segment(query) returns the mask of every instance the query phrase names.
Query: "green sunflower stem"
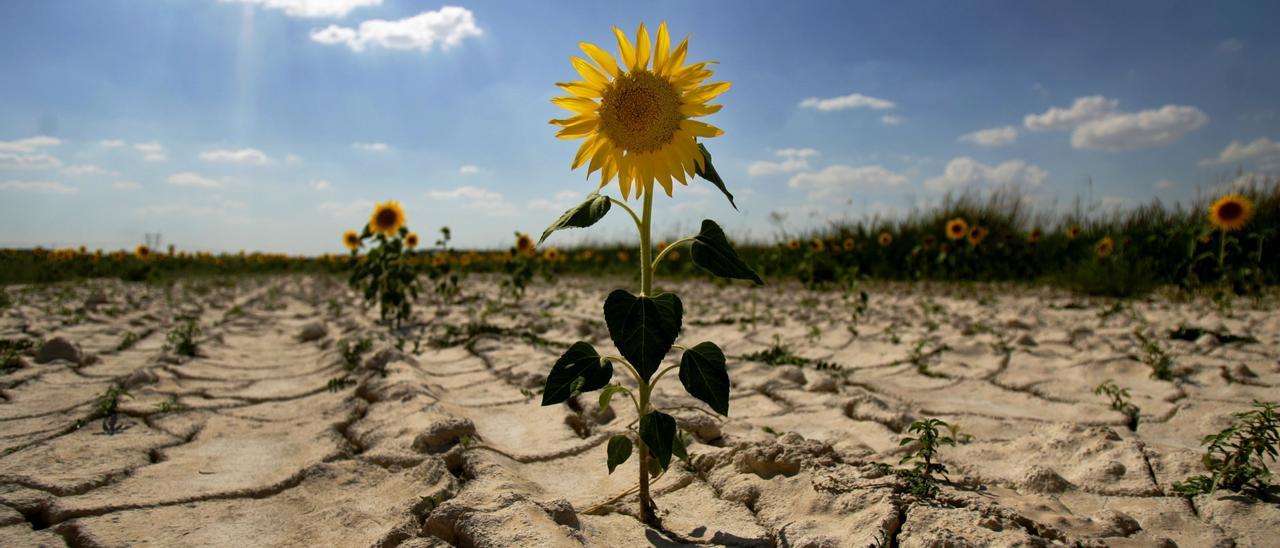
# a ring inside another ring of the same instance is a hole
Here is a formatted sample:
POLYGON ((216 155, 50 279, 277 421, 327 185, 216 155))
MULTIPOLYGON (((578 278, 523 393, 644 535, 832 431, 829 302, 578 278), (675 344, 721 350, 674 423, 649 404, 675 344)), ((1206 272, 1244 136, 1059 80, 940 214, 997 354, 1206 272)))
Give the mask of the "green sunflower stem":
MULTIPOLYGON (((653 194, 652 184, 644 186, 643 207, 639 230, 640 238, 641 296, 648 296, 652 295, 652 288, 654 269, 652 262, 651 229, 653 194)), ((648 448, 641 437, 637 436, 639 459, 639 490, 640 520, 645 523, 653 523, 656 518, 654 505, 650 494, 648 462, 649 456, 648 448)), ((652 386, 642 378, 638 378, 639 388, 638 419, 648 413, 652 386)))

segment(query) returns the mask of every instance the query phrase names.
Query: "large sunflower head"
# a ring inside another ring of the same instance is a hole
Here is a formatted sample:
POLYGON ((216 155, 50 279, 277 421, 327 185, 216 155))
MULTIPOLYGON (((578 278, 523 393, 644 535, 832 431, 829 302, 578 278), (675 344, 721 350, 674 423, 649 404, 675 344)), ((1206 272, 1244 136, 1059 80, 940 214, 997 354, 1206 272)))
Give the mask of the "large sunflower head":
POLYGON ((410 249, 416 248, 419 242, 419 236, 415 233, 411 232, 405 236, 404 242, 406 247, 410 249))
POLYGON ((389 237, 395 235, 398 230, 405 224, 405 215, 402 208, 398 202, 394 201, 389 201, 385 203, 377 205, 369 221, 368 226, 371 232, 389 237))
POLYGON ((1111 237, 1104 237, 1095 244, 1095 255, 1099 258, 1105 258, 1110 256, 1114 252, 1115 244, 1111 237))
POLYGON ((592 62, 574 56, 570 61, 583 80, 556 84, 571 95, 554 98, 553 103, 572 112, 574 116, 550 122, 563 128, 556 135, 563 139, 586 139, 575 156, 572 169, 588 164, 588 174, 601 170, 601 188, 616 177, 625 200, 634 186, 637 198, 651 189, 656 180, 670 197, 673 178, 683 184, 704 166, 704 159, 695 139, 716 137, 724 133, 718 128, 693 119, 718 112, 722 106, 708 103, 729 88, 729 82, 703 84, 712 74, 709 61, 685 65, 688 43, 687 38, 673 49, 665 22, 658 27, 656 41, 652 43, 644 24, 639 26, 634 43, 618 27, 613 29, 619 45, 621 64, 611 55, 595 45, 583 42, 578 45, 592 62))
POLYGON ((1254 213, 1254 204, 1247 197, 1237 194, 1227 194, 1213 203, 1209 210, 1209 220, 1214 226, 1223 231, 1236 231, 1244 227, 1251 219, 1254 213))
POLYGON ((343 235, 343 243, 346 248, 353 251, 357 249, 361 246, 361 240, 359 234, 353 230, 346 230, 343 235))
POLYGON ((888 232, 881 232, 878 237, 878 241, 879 245, 883 247, 891 244, 893 240, 892 235, 888 232))
POLYGON ((969 231, 968 223, 962 218, 954 218, 947 222, 945 232, 948 239, 953 240, 958 240, 966 237, 969 231))
POLYGON ((139 259, 147 259, 151 254, 150 248, 146 245, 140 245, 135 248, 134 255, 139 259))

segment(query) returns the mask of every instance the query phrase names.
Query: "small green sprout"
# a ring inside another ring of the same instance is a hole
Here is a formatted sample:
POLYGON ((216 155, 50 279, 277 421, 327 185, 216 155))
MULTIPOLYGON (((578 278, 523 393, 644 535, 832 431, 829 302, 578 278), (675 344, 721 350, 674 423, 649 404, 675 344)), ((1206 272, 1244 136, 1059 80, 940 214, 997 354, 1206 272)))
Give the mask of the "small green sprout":
POLYGON ((1236 492, 1252 492, 1265 498, 1274 487, 1270 482, 1271 473, 1267 465, 1268 460, 1274 461, 1280 454, 1280 415, 1276 415, 1276 403, 1254 401, 1253 410, 1233 414, 1233 423, 1220 432, 1206 436, 1201 443, 1208 446, 1201 462, 1211 474, 1193 476, 1173 485, 1174 490, 1184 496, 1211 493, 1221 488, 1236 492))
POLYGON ((167 348, 182 356, 192 357, 196 356, 198 349, 198 339, 202 333, 201 329, 194 319, 186 319, 177 324, 171 332, 166 336, 166 348, 167 348))
POLYGON ((117 344, 116 351, 123 351, 128 349, 135 345, 140 340, 140 336, 137 332, 129 331, 123 335, 121 341, 117 344))
POLYGON ((900 447, 914 443, 918 444, 918 448, 901 459, 898 464, 914 463, 911 469, 897 470, 897 475, 908 483, 908 493, 922 499, 932 499, 939 493, 938 480, 934 477, 934 473, 942 474, 945 480, 947 470, 945 466, 937 461, 938 448, 942 445, 956 446, 956 441, 953 437, 940 435, 939 427, 945 428, 949 426, 946 422, 933 418, 915 421, 909 425, 908 432, 918 434, 914 437, 904 437, 900 442, 900 447))
POLYGON ((1132 431, 1136 431, 1138 425, 1140 409, 1129 401, 1129 391, 1116 385, 1110 378, 1095 388, 1094 393, 1100 395, 1105 395, 1109 397, 1111 401, 1111 408, 1122 413, 1126 416, 1128 428, 1132 431))
POLYGON ((1151 377, 1159 380, 1170 381, 1174 379, 1173 364, 1173 359, 1159 344, 1154 337, 1145 334, 1140 330, 1135 330, 1133 334, 1140 341, 1142 353, 1140 360, 1151 368, 1151 377))

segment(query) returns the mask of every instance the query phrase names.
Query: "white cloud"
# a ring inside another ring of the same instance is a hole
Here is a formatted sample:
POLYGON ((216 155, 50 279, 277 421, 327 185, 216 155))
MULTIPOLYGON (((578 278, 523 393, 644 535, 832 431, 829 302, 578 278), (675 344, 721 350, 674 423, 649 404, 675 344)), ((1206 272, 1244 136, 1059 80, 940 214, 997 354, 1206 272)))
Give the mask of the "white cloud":
POLYGON ((122 191, 130 191, 139 189, 142 187, 139 183, 132 181, 123 180, 112 183, 112 187, 117 190, 122 191))
POLYGON ((41 148, 60 145, 62 142, 59 138, 44 136, 35 136, 37 137, 24 138, 11 141, 0 141, 0 152, 27 153, 32 153, 41 148))
POLYGON ((801 171, 809 169, 808 158, 819 155, 818 151, 810 148, 797 149, 789 148, 775 151, 775 155, 783 159, 777 162, 761 161, 754 162, 748 166, 747 173, 751 176, 760 176, 801 171))
POLYGON ((435 200, 443 200, 463 202, 462 207, 480 210, 487 214, 502 216, 516 214, 516 207, 506 202, 502 194, 474 186, 464 185, 448 190, 432 190, 427 193, 428 197, 435 200))
POLYGON ((473 175, 479 173, 480 169, 477 165, 463 165, 459 167, 459 174, 464 175, 473 175))
POLYGON ((853 93, 848 95, 829 98, 820 98, 812 97, 802 100, 798 105, 803 108, 811 108, 823 111, 832 111, 856 108, 868 108, 876 110, 892 109, 895 105, 892 101, 868 96, 857 93, 853 93))
POLYGON ((315 190, 320 191, 329 190, 332 186, 330 182, 326 180, 313 180, 308 184, 315 190))
POLYGON ((958 157, 951 160, 946 166, 942 175, 925 181, 925 187, 935 191, 946 192, 997 187, 1021 187, 1032 189, 1042 186, 1048 179, 1049 174, 1046 170, 1020 160, 1010 160, 995 166, 989 166, 969 157, 958 157))
POLYGON ((1258 158, 1270 158, 1275 157, 1280 158, 1280 142, 1276 142, 1266 137, 1262 137, 1246 144, 1234 141, 1221 151, 1216 158, 1208 158, 1200 160, 1199 165, 1204 166, 1243 162, 1243 161, 1258 158))
POLYGON ((377 142, 373 143, 357 142, 352 143, 352 147, 358 150, 369 152, 385 152, 389 150, 390 146, 384 143, 377 142))
POLYGON ((266 9, 279 10, 291 17, 314 18, 344 18, 353 10, 362 7, 381 5, 382 0, 220 0, 224 2, 258 5, 266 9))
POLYGON ((902 119, 900 117, 886 114, 881 116, 880 121, 885 125, 898 125, 902 123, 902 119))
POLYGON ((149 141, 151 142, 137 143, 133 144, 134 149, 143 155, 143 160, 150 162, 162 162, 167 160, 167 156, 165 148, 162 144, 156 141, 149 141))
POLYGON ((69 195, 78 193, 80 189, 60 183, 48 181, 5 181, 0 183, 0 190, 52 194, 69 195))
POLYGON ((317 211, 321 213, 335 218, 349 221, 353 219, 358 220, 367 219, 375 206, 374 202, 367 200, 355 200, 347 202, 323 202, 317 206, 317 211))
POLYGON ((47 153, 28 153, 0 152, 0 168, 33 169, 53 169, 63 166, 61 160, 47 153))
POLYGON ((1168 190, 1174 188, 1176 185, 1176 183, 1170 180, 1166 179, 1162 179, 1154 183, 1153 187, 1158 190, 1168 190))
POLYGON ((208 178, 195 173, 187 171, 173 174, 167 178, 167 182, 172 185, 179 186, 185 186, 207 188, 221 188, 224 184, 220 181, 208 178))
POLYGON ((294 164, 302 162, 304 160, 301 156, 294 154, 286 154, 285 160, 287 163, 294 164))
POLYGON ((106 140, 102 140, 98 143, 100 147, 110 149, 118 148, 122 147, 126 145, 125 141, 116 139, 110 139, 106 140))
POLYGON ((241 149, 215 149, 204 151, 199 154, 199 158, 203 161, 211 163, 222 163, 256 165, 266 165, 272 161, 263 151, 251 148, 243 148, 241 149))
POLYGON ((1013 125, 986 129, 969 133, 961 136, 958 140, 963 142, 967 142, 986 147, 993 147, 1004 146, 1015 142, 1018 136, 1018 130, 1013 125))
POLYGON ((1229 38, 1220 42, 1217 46, 1217 51, 1225 53, 1233 53, 1239 51, 1244 48, 1244 43, 1242 40, 1234 38, 1229 38))
POLYGON ((554 196, 554 200, 550 200, 543 198, 534 199, 528 203, 528 207, 535 209, 541 209, 550 211, 563 212, 573 205, 581 202, 585 198, 584 194, 578 192, 565 190, 559 192, 554 196))
POLYGON ((1067 108, 1054 107, 1042 114, 1036 115, 1032 114, 1024 117, 1024 125, 1027 129, 1035 131, 1042 131, 1072 129, 1086 122, 1105 117, 1111 114, 1118 105, 1118 101, 1100 96, 1077 97, 1071 107, 1067 108))
POLYGON ((906 176, 889 170, 879 165, 855 166, 836 164, 817 172, 796 173, 787 184, 794 189, 807 191, 809 198, 815 200, 844 198, 856 191, 877 190, 906 186, 909 182, 906 176))
POLYGON ((1194 106, 1166 105, 1158 109, 1113 115, 1087 122, 1077 127, 1072 135, 1072 147, 1080 149, 1099 149, 1109 151, 1117 151, 1158 146, 1172 143, 1188 132, 1193 131, 1205 125, 1210 118, 1194 106))
POLYGON ((391 49, 415 49, 428 53, 438 44, 441 49, 446 51, 460 44, 465 38, 481 36, 483 31, 476 25, 472 11, 465 8, 454 6, 444 6, 438 10, 423 12, 413 16, 393 21, 377 19, 364 21, 356 28, 334 25, 311 31, 310 36, 313 41, 328 44, 344 44, 354 51, 362 51, 371 45, 391 49))
POLYGON ((120 174, 110 171, 95 165, 87 165, 74 165, 63 168, 61 172, 66 175, 73 176, 101 176, 114 177, 120 174))

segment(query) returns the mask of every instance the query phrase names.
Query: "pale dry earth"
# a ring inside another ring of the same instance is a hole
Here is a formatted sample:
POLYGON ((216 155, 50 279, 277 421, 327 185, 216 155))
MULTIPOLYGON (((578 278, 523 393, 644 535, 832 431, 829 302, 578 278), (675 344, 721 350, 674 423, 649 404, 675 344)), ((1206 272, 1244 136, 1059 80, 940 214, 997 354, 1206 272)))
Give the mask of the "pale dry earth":
POLYGON ((980 546, 1275 546, 1280 534, 1280 506, 1243 495, 1174 496, 1171 484, 1201 471, 1199 439, 1228 425, 1232 413, 1280 395, 1280 317, 1272 303, 1239 301, 1228 315, 1208 303, 1151 297, 1124 307, 1046 289, 977 285, 869 285, 868 311, 854 321, 854 300, 841 290, 810 291, 785 282, 758 289, 696 281, 667 285, 685 302, 684 345, 713 340, 730 356, 730 418, 713 415, 670 375, 658 389, 657 405, 674 413, 693 438, 690 463, 680 462, 654 484, 662 527, 644 527, 634 518, 635 497, 613 500, 635 484, 635 458, 607 474, 604 443, 636 418, 624 397, 602 415, 592 392, 564 404, 541 408, 537 392, 557 355, 577 339, 614 354, 600 311, 605 294, 629 280, 564 279, 535 285, 521 302, 500 299, 497 280, 471 277, 454 303, 423 298, 403 351, 349 289, 329 278, 269 277, 181 283, 168 287, 107 281, 5 289, 14 304, 1 311, 0 337, 65 341, 0 378, 0 546, 677 546, 980 546), (877 463, 899 464, 906 424, 928 416, 957 424, 962 443, 940 450, 951 480, 933 502, 914 501, 877 463), (1152 380, 1133 330, 1152 331, 1175 362, 1176 381, 1152 380), (122 431, 108 436, 93 415, 95 397, 116 383, 133 395, 121 401, 122 431), (1136 431, 1092 389, 1107 378, 1130 390, 1142 417, 1136 431), (178 317, 195 318, 204 330, 196 357, 179 357, 164 345, 178 317), (1257 342, 1170 341, 1168 333, 1183 324, 1255 338, 1257 342), (778 343, 814 363, 772 366, 742 357, 778 343), (355 372, 347 373, 337 341, 373 340, 355 372), (142 337, 128 349, 116 349, 127 331, 142 337), (331 391, 328 382, 344 376, 354 382, 331 391))

